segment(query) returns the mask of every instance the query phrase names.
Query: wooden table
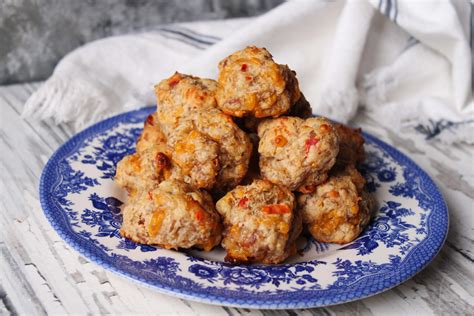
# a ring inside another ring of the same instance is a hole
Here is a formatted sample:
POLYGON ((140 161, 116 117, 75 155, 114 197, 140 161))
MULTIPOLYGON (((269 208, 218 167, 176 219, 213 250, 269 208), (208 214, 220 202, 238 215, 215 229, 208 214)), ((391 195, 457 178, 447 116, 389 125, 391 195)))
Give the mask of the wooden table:
POLYGON ((44 216, 38 201, 38 183, 43 166, 54 151, 76 132, 70 125, 57 125, 50 121, 39 121, 20 118, 25 99, 40 85, 35 83, 0 87, 0 194, 0 314, 96 314, 115 313, 130 314, 271 315, 321 315, 338 314, 387 315, 474 314, 474 265, 473 240, 474 206, 474 146, 462 145, 447 146, 434 141, 427 141, 424 136, 411 129, 403 132, 395 131, 378 123, 363 113, 359 114, 354 123, 406 153, 431 175, 440 188, 448 204, 450 213, 450 230, 446 243, 436 258, 421 272, 410 280, 384 293, 351 303, 315 309, 279 311, 275 312, 221 307, 192 302, 164 295, 118 276, 87 260, 67 245, 51 227, 44 216))

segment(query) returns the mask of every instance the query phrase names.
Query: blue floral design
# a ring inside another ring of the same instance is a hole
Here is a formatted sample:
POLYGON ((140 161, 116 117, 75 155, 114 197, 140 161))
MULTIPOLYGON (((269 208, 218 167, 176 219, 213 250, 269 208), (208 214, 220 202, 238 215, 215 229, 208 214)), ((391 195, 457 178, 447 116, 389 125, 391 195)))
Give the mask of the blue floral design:
POLYGON ((270 281, 270 279, 265 271, 262 271, 261 269, 249 267, 229 266, 225 266, 221 273, 224 280, 224 284, 234 283, 240 285, 248 285, 252 287, 258 288, 262 285, 270 281))
POLYGON ((198 264, 194 264, 190 266, 188 270, 195 275, 202 279, 206 279, 208 281, 212 283, 216 281, 216 277, 218 276, 218 271, 215 269, 204 265, 198 264))
POLYGON ((122 133, 116 133, 111 135, 108 133, 103 133, 100 138, 100 146, 93 146, 94 150, 93 154, 85 154, 81 161, 82 163, 96 165, 98 170, 102 171, 102 175, 101 178, 106 179, 113 179, 116 169, 117 163, 127 155, 133 154, 135 150, 135 143, 143 129, 141 128, 132 128, 122 133))
POLYGON ((159 257, 157 258, 143 261, 143 265, 146 267, 148 266, 152 266, 158 274, 165 274, 169 273, 174 274, 178 271, 180 270, 179 265, 175 260, 175 259, 168 257, 159 257))
POLYGON ((392 186, 388 191, 395 196, 401 196, 407 198, 413 198, 417 200, 420 207, 425 211, 429 210, 432 206, 434 202, 433 198, 423 190, 423 186, 421 182, 422 181, 420 177, 410 169, 404 167, 403 171, 403 175, 405 182, 396 184, 392 186))
POLYGON ((117 249, 122 249, 128 251, 133 250, 138 248, 143 252, 147 252, 156 251, 158 248, 154 246, 143 244, 139 244, 127 238, 121 238, 117 246, 117 249))
POLYGON ((332 273, 339 278, 335 282, 327 288, 329 289, 335 289, 344 288, 361 279, 362 277, 385 271, 387 272, 392 271, 398 267, 401 261, 401 257, 391 255, 389 258, 390 262, 382 264, 376 263, 372 261, 367 261, 357 260, 353 262, 349 260, 343 260, 338 257, 334 263, 338 269, 332 273))
POLYGON ((84 209, 81 216, 82 222, 91 227, 95 227, 98 226, 98 233, 94 236, 101 237, 115 237, 120 238, 119 230, 122 222, 122 217, 119 206, 123 203, 114 197, 103 198, 99 197, 95 192, 88 198, 92 202, 92 206, 97 210, 84 209))
POLYGON ((188 270, 197 276, 210 282, 221 281, 225 284, 235 284, 241 286, 246 286, 258 288, 263 285, 270 283, 278 287, 283 283, 288 284, 292 282, 301 285, 310 284, 309 288, 315 289, 320 287, 317 279, 311 275, 314 270, 314 266, 322 264, 326 264, 326 262, 316 260, 300 263, 294 265, 242 266, 237 267, 233 265, 227 264, 222 266, 219 263, 211 262, 198 258, 189 256, 188 259, 191 262, 202 262, 190 266, 188 270), (212 268, 209 264, 217 266, 212 268))
POLYGON ((395 180, 396 178, 396 171, 394 167, 392 167, 390 168, 384 169, 379 171, 377 174, 379 181, 384 182, 390 182, 395 180))
POLYGON ((385 157, 383 152, 381 153, 377 151, 367 151, 366 158, 364 162, 360 167, 361 171, 364 176, 366 180, 366 189, 370 192, 374 192, 382 185, 378 182, 390 182, 396 180, 396 171, 394 167, 390 167, 389 160, 385 157))
POLYGON ((67 195, 73 193, 77 194, 99 184, 98 180, 85 176, 84 172, 77 170, 73 170, 69 163, 65 159, 59 163, 59 171, 62 176, 62 180, 61 185, 57 187, 54 193, 55 197, 60 204, 64 206, 70 206, 74 204, 68 199, 66 199, 67 195))
POLYGON ((349 245, 341 248, 342 249, 357 249, 359 255, 367 255, 371 253, 382 243, 388 248, 400 246, 409 242, 408 230, 416 228, 415 226, 406 222, 402 218, 410 215, 414 215, 413 211, 409 209, 401 207, 401 204, 393 201, 389 201, 380 209, 380 213, 378 218, 372 222, 362 235, 349 245))

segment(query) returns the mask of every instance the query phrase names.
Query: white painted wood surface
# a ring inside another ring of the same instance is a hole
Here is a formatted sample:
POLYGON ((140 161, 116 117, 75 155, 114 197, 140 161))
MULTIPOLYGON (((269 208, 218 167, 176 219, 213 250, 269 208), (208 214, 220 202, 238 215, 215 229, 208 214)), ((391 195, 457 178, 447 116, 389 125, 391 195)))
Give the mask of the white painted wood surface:
POLYGON ((426 140, 420 135, 410 131, 398 132, 382 126, 364 114, 360 114, 354 123, 406 153, 429 173, 438 185, 447 201, 450 213, 450 230, 446 243, 437 257, 421 272, 410 280, 384 293, 358 301, 340 305, 307 310, 265 311, 229 308, 203 304, 170 297, 116 275, 85 259, 67 245, 51 227, 44 216, 38 201, 38 188, 39 178, 44 165, 52 153, 75 132, 70 126, 22 119, 20 114, 26 99, 37 87, 38 83, 0 87, 0 308, 0 315, 7 314, 39 315, 46 314, 119 314, 210 315, 391 315, 474 315, 474 247, 473 243, 474 209, 474 146, 461 145, 449 146, 426 140))

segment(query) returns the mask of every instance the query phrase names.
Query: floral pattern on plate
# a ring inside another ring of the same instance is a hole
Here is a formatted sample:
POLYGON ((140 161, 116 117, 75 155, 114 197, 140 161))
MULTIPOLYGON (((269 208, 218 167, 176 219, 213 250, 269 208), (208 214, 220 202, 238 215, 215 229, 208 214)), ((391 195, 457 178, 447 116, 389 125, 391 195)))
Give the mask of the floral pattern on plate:
POLYGON ((141 132, 144 120, 154 109, 150 107, 119 115, 96 124, 75 136, 60 148, 51 158, 44 169, 40 185, 40 198, 45 213, 51 224, 66 241, 86 257, 111 270, 175 296, 209 303, 256 308, 304 308, 340 303, 366 297, 386 290, 406 280, 422 269, 436 254, 442 245, 447 234, 448 214, 444 200, 432 180, 414 163, 398 151, 372 136, 365 134, 367 157, 363 170, 370 191, 375 195, 378 211, 366 230, 353 242, 345 245, 325 244, 301 237, 299 254, 280 265, 233 265, 223 262, 224 252, 221 248, 208 253, 195 250, 178 252, 147 245, 139 245, 120 236, 119 231, 122 218, 119 210, 126 198, 126 193, 114 184, 113 179, 117 162, 134 151, 135 141, 141 132))

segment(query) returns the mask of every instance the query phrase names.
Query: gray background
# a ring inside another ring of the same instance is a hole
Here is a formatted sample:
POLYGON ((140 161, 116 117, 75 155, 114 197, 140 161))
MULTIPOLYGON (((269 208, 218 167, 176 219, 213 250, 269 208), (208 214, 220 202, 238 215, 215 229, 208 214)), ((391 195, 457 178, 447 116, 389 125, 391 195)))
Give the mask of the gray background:
POLYGON ((284 1, 280 0, 139 0, 0 0, 0 84, 7 84, 44 79, 48 77, 61 57, 75 48, 96 39, 108 36, 144 30, 160 24, 176 22, 234 17, 251 16, 261 14, 284 1))

